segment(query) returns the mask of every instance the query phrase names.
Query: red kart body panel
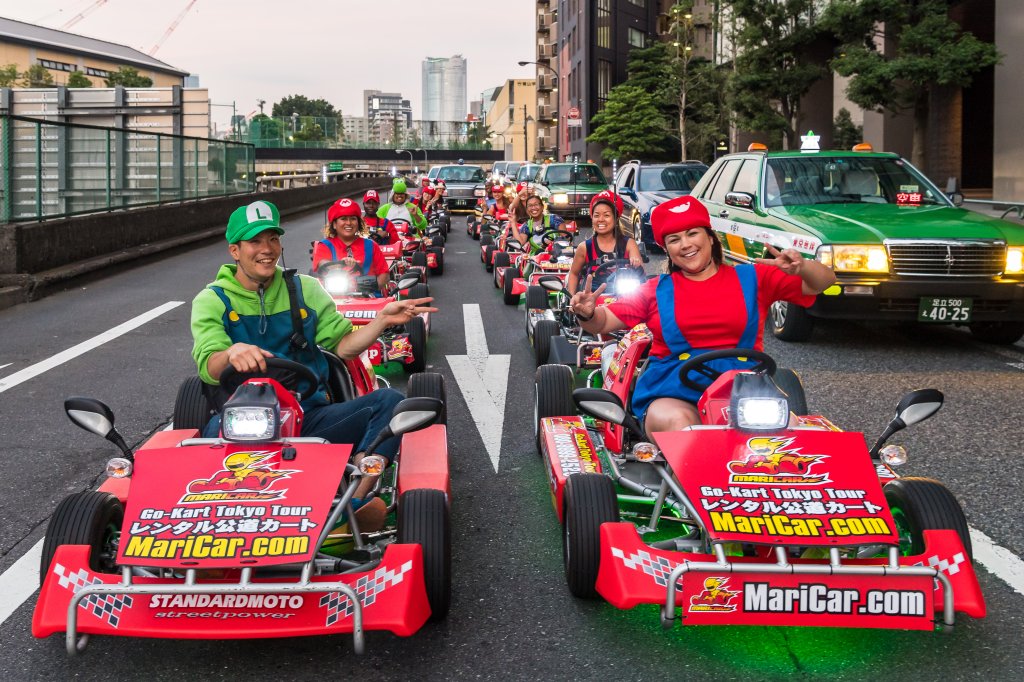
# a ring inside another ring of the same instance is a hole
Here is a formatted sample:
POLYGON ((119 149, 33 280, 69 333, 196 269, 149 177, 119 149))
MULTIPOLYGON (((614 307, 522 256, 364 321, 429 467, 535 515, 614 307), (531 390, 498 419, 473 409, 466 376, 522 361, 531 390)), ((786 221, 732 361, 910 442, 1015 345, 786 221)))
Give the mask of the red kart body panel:
MULTIPOLYGON (((355 329, 370 323, 388 303, 396 300, 394 296, 381 298, 350 296, 335 296, 334 300, 338 309, 352 324, 355 329)), ((380 366, 389 362, 411 363, 415 360, 408 334, 399 333, 389 340, 378 339, 366 352, 367 357, 373 366, 380 366)), ((430 313, 421 313, 427 333, 430 331, 430 313)))
MULTIPOLYGON (((618 348, 604 379, 603 388, 617 395, 625 406, 630 407, 634 381, 638 372, 638 368, 653 340, 652 335, 645 325, 639 325, 631 330, 619 341, 618 348)), ((621 453, 623 448, 624 428, 607 422, 602 427, 602 435, 605 445, 611 452, 621 453)))
POLYGON ((548 471, 553 503, 560 522, 563 522, 563 497, 564 487, 569 476, 578 473, 602 473, 602 468, 597 452, 582 420, 577 417, 568 416, 560 418, 546 418, 541 420, 541 444, 548 471))
MULTIPOLYGON (((683 624, 812 626, 933 630, 935 614, 942 609, 944 594, 942 584, 929 576, 828 574, 757 572, 751 564, 764 564, 764 559, 753 557, 730 557, 722 569, 684 571, 677 585, 676 606, 681 607, 683 624)), ((643 603, 665 604, 670 573, 684 562, 715 563, 714 555, 659 550, 644 544, 632 523, 604 523, 601 528, 601 557, 596 589, 611 604, 624 610, 643 603)), ((928 530, 924 531, 925 551, 918 555, 898 557, 900 567, 925 566, 936 568, 948 577, 953 587, 955 610, 977 618, 985 617, 986 609, 973 567, 955 530, 928 530)), ((844 567, 886 566, 886 559, 843 559, 844 567)), ((819 565, 827 570, 827 560, 791 559, 793 567, 819 565)))
POLYGON ((399 496, 406 491, 414 489, 435 489, 444 491, 446 497, 451 498, 447 444, 447 436, 446 425, 436 424, 421 430, 405 434, 402 438, 401 450, 402 454, 398 469, 397 483, 399 496))
MULTIPOLYGON (((77 628, 78 633, 143 637, 198 639, 239 639, 348 633, 354 630, 348 597, 335 591, 320 592, 257 594, 242 589, 235 594, 107 594, 84 597, 79 604, 77 628)), ((425 592, 421 547, 413 544, 391 544, 386 548, 381 563, 369 572, 312 577, 310 582, 345 583, 355 589, 363 608, 363 628, 373 630, 387 630, 399 636, 410 636, 425 623, 431 612, 425 592)), ((66 630, 71 597, 85 586, 100 584, 119 585, 121 575, 95 573, 89 569, 89 546, 67 545, 58 548, 40 592, 32 623, 33 636, 42 637, 66 630)), ((181 586, 182 579, 135 577, 132 584, 140 586, 181 586)), ((222 579, 199 580, 199 585, 237 584, 237 576, 224 575, 222 579)), ((274 577, 276 585, 288 581, 285 577, 274 577)), ((253 587, 271 580, 256 578, 253 587)))

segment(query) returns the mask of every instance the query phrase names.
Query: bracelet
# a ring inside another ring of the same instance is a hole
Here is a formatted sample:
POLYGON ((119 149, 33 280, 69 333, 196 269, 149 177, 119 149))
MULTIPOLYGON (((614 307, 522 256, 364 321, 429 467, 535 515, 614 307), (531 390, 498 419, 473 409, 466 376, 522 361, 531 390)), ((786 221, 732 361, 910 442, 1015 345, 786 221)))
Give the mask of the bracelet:
POLYGON ((575 311, 574 312, 578 320, 582 322, 586 322, 591 321, 596 313, 596 307, 595 310, 590 316, 584 317, 579 313, 575 311))

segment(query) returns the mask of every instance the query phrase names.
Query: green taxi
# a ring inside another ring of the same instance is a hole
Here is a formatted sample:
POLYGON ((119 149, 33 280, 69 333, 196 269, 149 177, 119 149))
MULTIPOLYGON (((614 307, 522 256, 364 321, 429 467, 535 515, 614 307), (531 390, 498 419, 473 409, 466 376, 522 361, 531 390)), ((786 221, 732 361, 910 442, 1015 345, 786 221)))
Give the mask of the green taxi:
POLYGON ((552 163, 542 165, 534 181, 536 193, 547 200, 549 213, 560 215, 566 221, 573 220, 585 224, 590 224, 589 205, 593 196, 610 187, 600 167, 592 163, 552 163))
POLYGON ((756 149, 719 158, 691 191, 706 205, 728 260, 742 263, 764 255, 767 245, 792 248, 833 268, 839 280, 806 309, 781 302, 772 307, 769 324, 777 339, 799 341, 810 338, 815 318, 913 321, 967 326, 975 337, 991 343, 1013 343, 1024 336, 1024 227, 962 209, 906 160, 895 154, 866 151, 768 151, 756 149))

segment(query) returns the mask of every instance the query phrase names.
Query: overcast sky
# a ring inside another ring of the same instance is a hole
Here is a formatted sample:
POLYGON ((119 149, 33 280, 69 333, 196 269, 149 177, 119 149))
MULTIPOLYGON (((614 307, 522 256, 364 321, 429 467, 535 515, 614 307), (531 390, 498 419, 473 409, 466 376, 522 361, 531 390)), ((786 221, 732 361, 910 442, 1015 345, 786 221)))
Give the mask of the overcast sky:
MULTIPOLYGON (((257 99, 265 99, 267 115, 273 102, 293 93, 327 100, 347 114, 363 115, 362 91, 367 88, 401 93, 412 102, 414 118, 419 118, 422 108, 421 61, 426 57, 448 57, 461 53, 468 61, 467 95, 470 101, 479 98, 482 90, 502 84, 508 78, 534 77, 534 66, 519 67, 516 62, 535 58, 535 3, 531 0, 440 0, 433 2, 398 0, 198 0, 154 56, 181 70, 197 74, 215 104, 236 104, 241 115, 257 109, 257 99)), ((134 47, 148 54, 190 0, 107 0, 68 31, 134 47)), ((97 0, 4 0, 0 15, 58 29, 97 0)), ((230 119, 230 108, 214 107, 211 116, 222 128, 230 119)))

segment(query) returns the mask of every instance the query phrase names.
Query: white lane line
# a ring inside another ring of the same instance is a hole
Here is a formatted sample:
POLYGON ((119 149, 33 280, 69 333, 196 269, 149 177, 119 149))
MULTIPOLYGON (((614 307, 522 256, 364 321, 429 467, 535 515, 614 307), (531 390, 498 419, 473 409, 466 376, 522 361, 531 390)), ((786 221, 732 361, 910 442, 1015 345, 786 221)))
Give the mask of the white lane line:
POLYGON ((446 357, 486 448, 495 472, 499 470, 500 455, 510 361, 510 355, 489 355, 483 322, 478 304, 463 304, 463 311, 466 340, 466 355, 446 357))
POLYGON ((5 363, 7 364, 0 365, 0 369, 2 369, 9 366, 14 363, 5 363))
POLYGON ((991 538, 978 529, 970 527, 970 533, 975 561, 981 564, 990 572, 1005 582, 1017 593, 1024 595, 1024 561, 1008 550, 994 543, 991 538))
POLYGON ((0 393, 16 386, 104 344, 130 331, 183 304, 183 301, 171 301, 127 321, 90 339, 57 354, 45 360, 0 379, 0 393))
POLYGON ((41 539, 0 576, 0 625, 13 614, 38 588, 39 565, 41 559, 43 540, 41 539))

